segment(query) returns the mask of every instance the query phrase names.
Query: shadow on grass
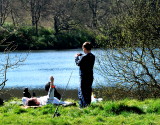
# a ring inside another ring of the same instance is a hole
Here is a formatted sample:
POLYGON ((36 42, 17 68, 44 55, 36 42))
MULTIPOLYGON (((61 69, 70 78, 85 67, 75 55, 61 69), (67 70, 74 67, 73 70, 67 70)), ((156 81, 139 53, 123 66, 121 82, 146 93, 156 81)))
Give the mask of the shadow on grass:
POLYGON ((118 115, 122 113, 123 112, 127 112, 139 114, 146 114, 143 112, 144 111, 139 108, 134 106, 118 105, 120 106, 116 107, 112 107, 112 112, 113 112, 118 115))

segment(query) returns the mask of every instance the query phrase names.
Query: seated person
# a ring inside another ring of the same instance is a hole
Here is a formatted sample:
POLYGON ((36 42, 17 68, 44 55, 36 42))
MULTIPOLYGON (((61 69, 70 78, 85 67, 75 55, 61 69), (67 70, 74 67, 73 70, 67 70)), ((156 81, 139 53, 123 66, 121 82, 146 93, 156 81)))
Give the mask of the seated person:
POLYGON ((70 105, 75 105, 75 103, 68 102, 59 100, 58 98, 54 97, 54 93, 55 87, 53 83, 54 83, 54 79, 52 75, 50 78, 51 83, 50 81, 50 87, 48 93, 48 94, 49 95, 40 97, 36 98, 36 97, 31 98, 23 97, 22 100, 24 106, 40 106, 48 104, 54 104, 67 106, 70 105))
POLYGON ((28 88, 25 88, 23 92, 23 96, 26 97, 31 98, 31 94, 29 93, 28 88))

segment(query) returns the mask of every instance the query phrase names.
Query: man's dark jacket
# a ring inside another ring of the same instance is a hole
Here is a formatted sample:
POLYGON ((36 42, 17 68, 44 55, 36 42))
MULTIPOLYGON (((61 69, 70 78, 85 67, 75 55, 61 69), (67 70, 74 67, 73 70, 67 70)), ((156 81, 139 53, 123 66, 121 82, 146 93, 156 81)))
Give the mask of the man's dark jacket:
POLYGON ((81 77, 88 77, 93 78, 93 68, 95 60, 95 56, 91 53, 88 53, 88 54, 76 57, 75 60, 76 64, 80 67, 79 73, 81 77))

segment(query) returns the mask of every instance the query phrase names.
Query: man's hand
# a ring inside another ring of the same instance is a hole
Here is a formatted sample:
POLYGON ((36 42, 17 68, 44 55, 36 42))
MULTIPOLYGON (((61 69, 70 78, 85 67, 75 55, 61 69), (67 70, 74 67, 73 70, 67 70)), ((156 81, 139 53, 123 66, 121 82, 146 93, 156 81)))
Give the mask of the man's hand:
POLYGON ((82 56, 84 54, 79 53, 75 55, 75 57, 82 56))

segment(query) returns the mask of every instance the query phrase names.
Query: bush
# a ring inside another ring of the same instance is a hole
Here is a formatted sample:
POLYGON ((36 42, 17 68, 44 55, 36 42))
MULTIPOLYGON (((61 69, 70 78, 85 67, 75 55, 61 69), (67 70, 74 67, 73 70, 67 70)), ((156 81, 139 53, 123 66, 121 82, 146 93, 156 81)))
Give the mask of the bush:
MULTIPOLYGON (((28 26, 18 27, 18 29, 12 25, 6 25, 5 27, 7 31, 3 30, 0 29, 0 32, 5 32, 1 37, 0 35, 0 40, 6 39, 5 43, 10 42, 14 42, 14 44, 18 46, 17 49, 20 50, 25 50, 30 49, 34 50, 43 49, 65 49, 80 48, 85 41, 90 41, 94 44, 95 42, 93 33, 90 32, 84 29, 83 30, 77 29, 69 31, 64 31, 58 34, 54 34, 54 31, 51 29, 42 27, 38 28, 38 34, 36 34, 36 30, 34 27, 28 26)), ((2 51, 2 46, 1 49, 2 51)))
POLYGON ((90 33, 90 32, 83 30, 84 31, 77 29, 76 30, 65 32, 64 32, 60 34, 56 35, 57 40, 55 46, 56 48, 67 49, 77 48, 81 48, 82 44, 86 41, 91 41, 94 45, 95 43, 93 34, 90 33))

